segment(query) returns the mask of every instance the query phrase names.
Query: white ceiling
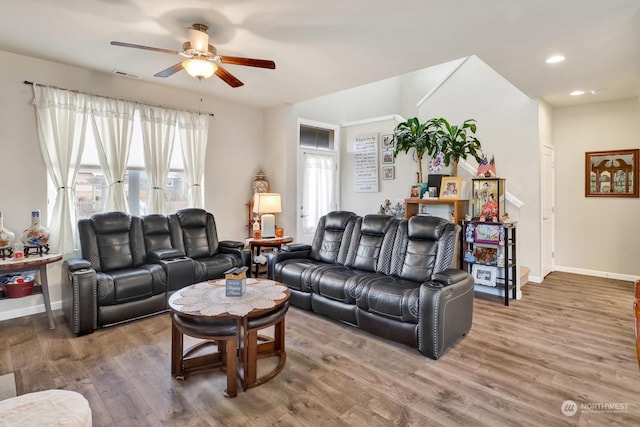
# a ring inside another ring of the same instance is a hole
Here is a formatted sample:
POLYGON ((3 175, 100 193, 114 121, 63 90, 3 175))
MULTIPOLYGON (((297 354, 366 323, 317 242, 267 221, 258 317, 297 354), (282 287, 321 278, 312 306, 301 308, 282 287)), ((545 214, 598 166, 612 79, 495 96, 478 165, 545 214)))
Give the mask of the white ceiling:
POLYGON ((110 73, 117 70, 136 75, 141 79, 261 106, 298 102, 471 55, 476 55, 530 97, 541 97, 555 107, 616 99, 640 95, 640 0, 247 0, 0 0, 0 49, 110 73), (180 61, 179 57, 155 52, 111 46, 112 40, 176 50, 188 39, 187 28, 196 22, 209 25, 210 41, 221 55, 271 59, 277 63, 276 71, 231 65, 224 67, 246 84, 234 90, 215 76, 201 82, 183 72, 163 80, 152 75, 180 61), (545 57, 555 53, 565 54, 567 61, 554 65, 544 64, 545 57), (581 97, 571 97, 567 94, 577 88, 589 92, 581 97), (591 90, 601 91, 591 96, 591 90))

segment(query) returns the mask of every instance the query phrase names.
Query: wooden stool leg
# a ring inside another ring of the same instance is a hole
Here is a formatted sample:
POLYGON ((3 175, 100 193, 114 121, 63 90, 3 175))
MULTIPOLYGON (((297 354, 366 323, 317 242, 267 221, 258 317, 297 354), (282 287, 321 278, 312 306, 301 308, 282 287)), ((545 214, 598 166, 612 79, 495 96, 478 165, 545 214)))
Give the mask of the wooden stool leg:
POLYGON ((233 337, 223 341, 218 341, 218 345, 224 347, 224 352, 226 356, 225 365, 227 380, 227 388, 224 394, 228 397, 237 397, 237 339, 233 337))
POLYGON ((284 315, 281 321, 274 325, 274 351, 285 352, 285 320, 284 315))
POLYGON ((257 364, 258 342, 258 331, 245 331, 245 339, 243 353, 243 388, 246 392, 250 385, 255 384, 257 377, 257 364))
POLYGON ((178 329, 172 321, 172 330, 171 353, 171 375, 179 379, 184 379, 183 372, 183 335, 178 329))

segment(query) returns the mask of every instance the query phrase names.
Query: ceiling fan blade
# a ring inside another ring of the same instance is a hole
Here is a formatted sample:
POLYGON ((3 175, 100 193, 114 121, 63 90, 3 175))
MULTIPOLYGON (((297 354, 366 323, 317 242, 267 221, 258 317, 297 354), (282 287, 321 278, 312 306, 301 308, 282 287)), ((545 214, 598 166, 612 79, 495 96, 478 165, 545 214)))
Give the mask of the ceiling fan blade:
POLYGON ((218 66, 217 70, 215 72, 216 76, 217 76, 223 80, 232 87, 236 88, 241 86, 245 83, 243 83, 221 66, 218 66))
POLYGON ((182 62, 180 62, 170 67, 155 74, 154 73, 154 77, 160 77, 165 78, 170 76, 183 69, 182 62))
POLYGON ((225 64, 240 65, 249 66, 261 68, 274 69, 276 68, 275 62, 270 60, 265 60, 248 58, 227 56, 220 56, 220 61, 225 64))
POLYGON ((125 47, 134 48, 153 51, 170 54, 177 55, 179 55, 179 52, 172 50, 157 48, 140 45, 121 42, 113 41, 111 41, 110 45, 125 47))

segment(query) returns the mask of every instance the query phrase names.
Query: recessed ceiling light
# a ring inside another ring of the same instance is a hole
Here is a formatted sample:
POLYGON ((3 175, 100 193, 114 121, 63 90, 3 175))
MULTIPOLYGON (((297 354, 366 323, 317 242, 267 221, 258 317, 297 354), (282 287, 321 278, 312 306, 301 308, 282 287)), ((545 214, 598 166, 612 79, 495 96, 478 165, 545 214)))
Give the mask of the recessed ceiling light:
POLYGON ((569 94, 572 96, 579 96, 584 94, 585 92, 582 90, 576 90, 572 92, 569 94))
POLYGON ((547 58, 545 62, 549 64, 553 64, 561 62, 565 60, 565 57, 562 55, 554 55, 547 58))

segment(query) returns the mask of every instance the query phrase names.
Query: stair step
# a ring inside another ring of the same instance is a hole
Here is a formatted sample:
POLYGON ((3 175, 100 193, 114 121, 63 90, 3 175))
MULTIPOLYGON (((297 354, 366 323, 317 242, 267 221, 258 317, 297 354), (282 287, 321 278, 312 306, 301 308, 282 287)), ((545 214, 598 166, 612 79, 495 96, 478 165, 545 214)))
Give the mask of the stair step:
POLYGON ((520 287, 524 286, 528 281, 529 274, 530 272, 530 268, 524 266, 520 266, 520 287))

